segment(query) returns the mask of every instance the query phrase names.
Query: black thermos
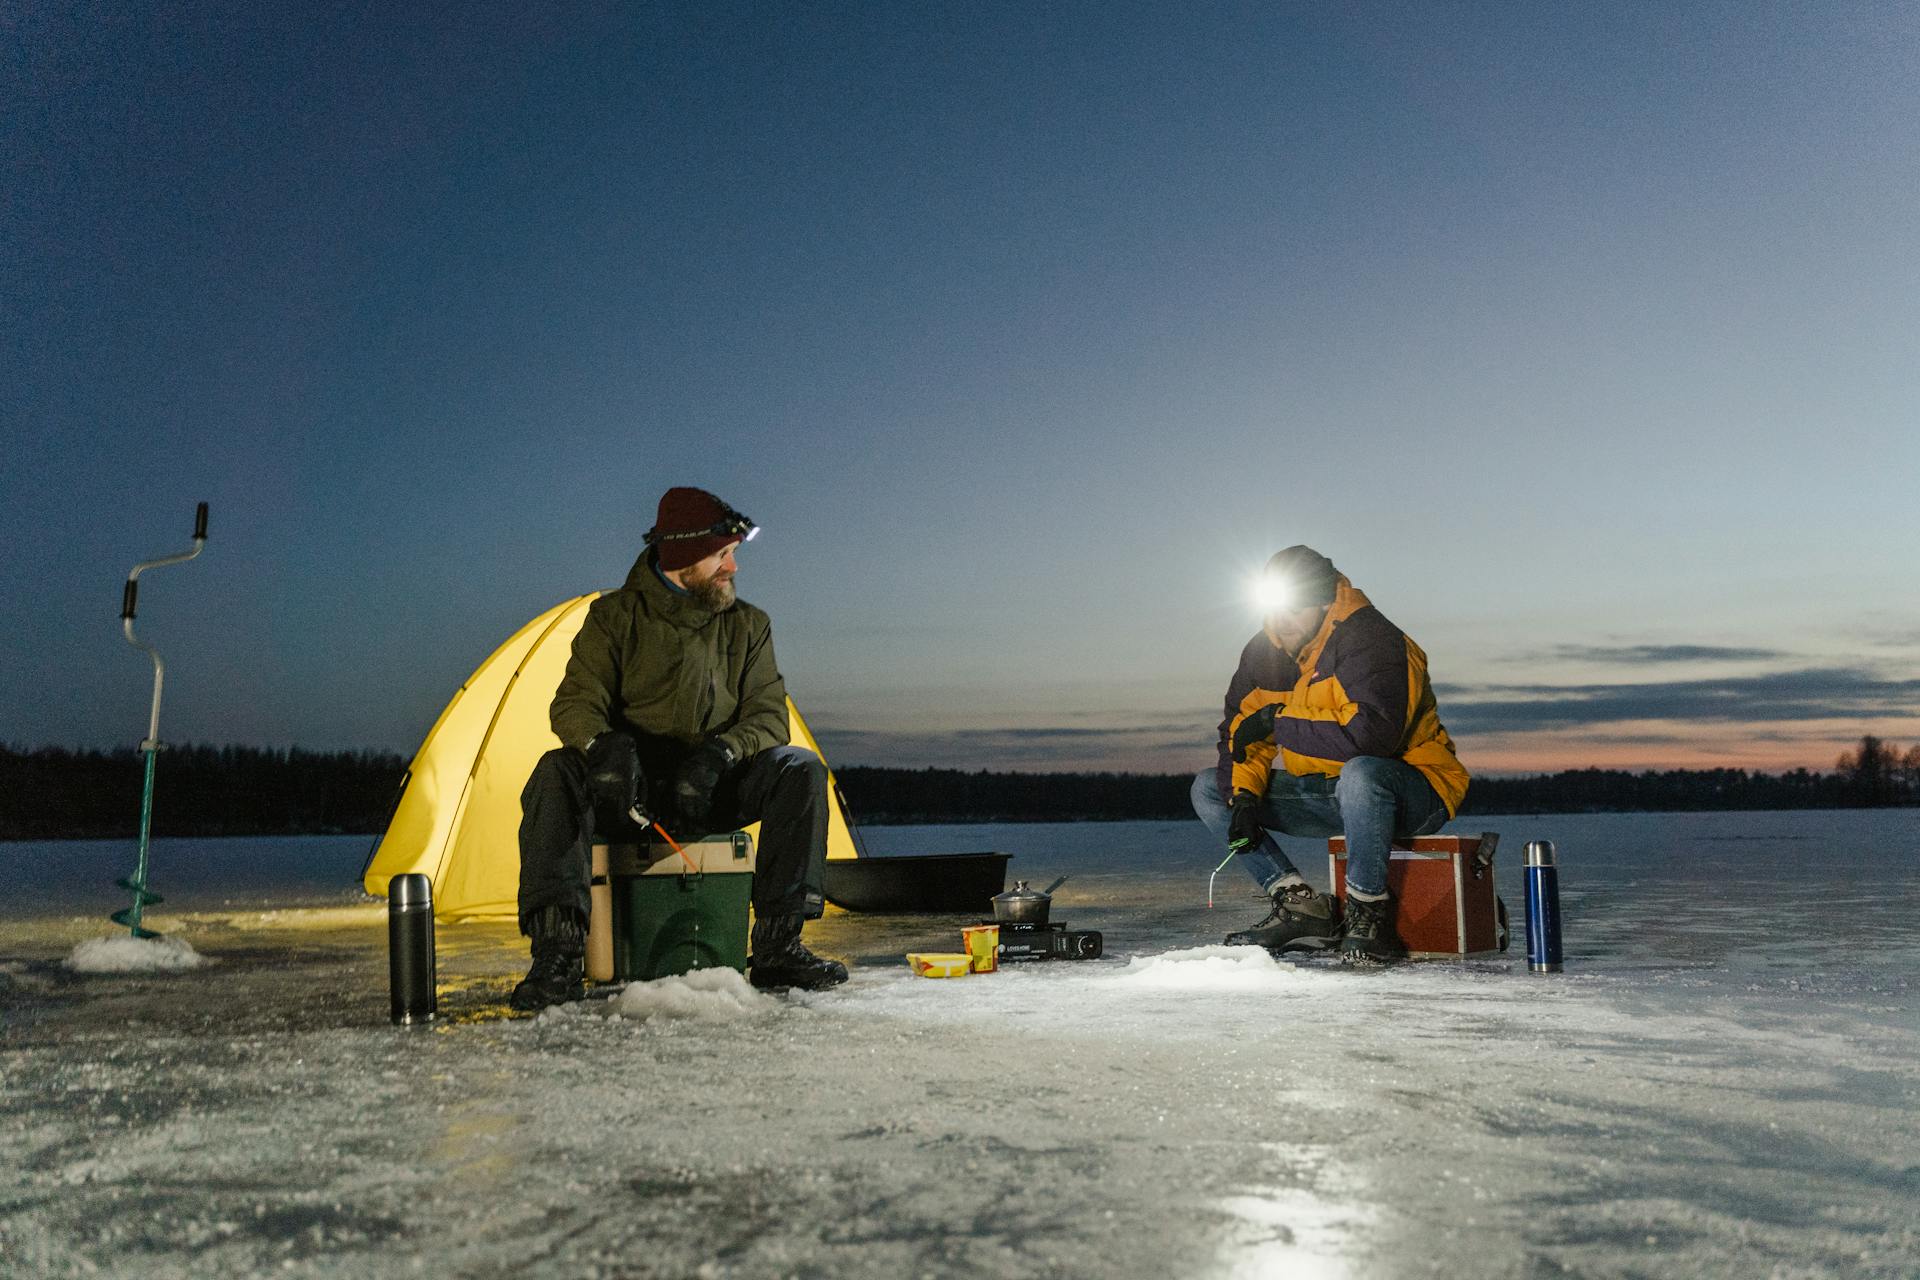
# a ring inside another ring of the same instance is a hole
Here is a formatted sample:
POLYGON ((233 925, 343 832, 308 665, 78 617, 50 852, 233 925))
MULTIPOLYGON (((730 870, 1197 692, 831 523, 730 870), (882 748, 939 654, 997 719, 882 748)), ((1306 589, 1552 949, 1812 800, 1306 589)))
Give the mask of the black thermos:
POLYGON ((425 874, 395 875, 389 885, 389 934, 391 1019, 395 1025, 410 1025, 431 1022, 437 1013, 435 943, 430 880, 425 874))

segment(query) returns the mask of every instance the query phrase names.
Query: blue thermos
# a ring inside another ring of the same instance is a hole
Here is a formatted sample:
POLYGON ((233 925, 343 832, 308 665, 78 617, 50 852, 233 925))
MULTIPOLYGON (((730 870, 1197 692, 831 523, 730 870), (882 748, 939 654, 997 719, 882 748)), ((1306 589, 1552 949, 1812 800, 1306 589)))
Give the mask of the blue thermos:
POLYGON ((1562 950, 1557 861, 1554 845, 1549 841, 1533 841, 1526 845, 1524 886, 1528 965, 1530 973, 1549 973, 1562 971, 1562 950))

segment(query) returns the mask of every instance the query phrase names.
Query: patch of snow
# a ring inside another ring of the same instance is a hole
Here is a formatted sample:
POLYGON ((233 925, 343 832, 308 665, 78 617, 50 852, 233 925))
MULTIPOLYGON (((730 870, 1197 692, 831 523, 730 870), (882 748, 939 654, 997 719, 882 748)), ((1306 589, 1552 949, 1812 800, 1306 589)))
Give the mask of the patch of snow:
POLYGON ((1275 960, 1263 947, 1210 945, 1134 958, 1114 979, 1140 988, 1194 992, 1260 992, 1294 990, 1313 981, 1294 967, 1275 960))
POLYGON ((64 963, 73 971, 83 973, 146 973, 187 971, 212 962, 209 958, 201 955, 185 939, 173 934, 152 938, 138 938, 128 934, 87 939, 79 944, 64 963))
POLYGON ((686 1019, 711 1023, 740 1021, 771 1008, 773 1002, 757 993, 742 974, 730 968, 714 968, 627 986, 613 1002, 613 1014, 636 1021, 686 1019))

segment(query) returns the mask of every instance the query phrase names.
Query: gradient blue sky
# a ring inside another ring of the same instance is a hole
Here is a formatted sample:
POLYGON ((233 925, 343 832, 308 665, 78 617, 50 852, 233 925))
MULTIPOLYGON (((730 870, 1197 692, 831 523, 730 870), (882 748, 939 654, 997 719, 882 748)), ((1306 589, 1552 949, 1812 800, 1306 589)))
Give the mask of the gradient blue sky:
POLYGON ((1273 549, 1303 540, 1325 551, 1430 653, 1447 723, 1478 769, 1708 763, 1824 766, 1859 732, 1920 733, 1920 10, 1909 4, 1765 4, 284 6, 15 5, 0 20, 0 517, 5 527, 0 742, 128 744, 143 736, 151 673, 117 632, 118 585, 133 562, 184 545, 197 499, 214 507, 208 555, 145 585, 141 622, 171 660, 166 739, 411 750, 452 690, 501 639, 551 602, 622 578, 664 486, 708 486, 765 524, 742 561, 741 593, 772 612, 782 668, 837 763, 1178 770, 1206 762, 1225 678, 1255 623, 1242 582, 1273 549))

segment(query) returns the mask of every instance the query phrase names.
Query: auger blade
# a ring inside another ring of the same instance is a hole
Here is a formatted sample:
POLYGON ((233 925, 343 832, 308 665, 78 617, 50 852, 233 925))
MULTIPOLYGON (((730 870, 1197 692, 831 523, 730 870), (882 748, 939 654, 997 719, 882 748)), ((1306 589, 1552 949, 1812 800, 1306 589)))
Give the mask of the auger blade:
POLYGON ((157 938, 162 936, 133 922, 133 908, 129 907, 113 913, 110 917, 111 922, 129 928, 133 937, 147 939, 157 938))
POLYGON ((144 883, 137 883, 130 878, 122 878, 115 881, 116 885, 129 891, 135 896, 136 904, 143 906, 151 905, 165 901, 163 897, 149 891, 144 883))

